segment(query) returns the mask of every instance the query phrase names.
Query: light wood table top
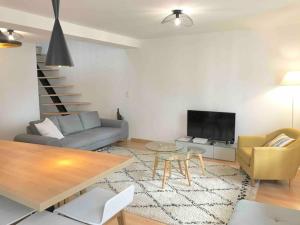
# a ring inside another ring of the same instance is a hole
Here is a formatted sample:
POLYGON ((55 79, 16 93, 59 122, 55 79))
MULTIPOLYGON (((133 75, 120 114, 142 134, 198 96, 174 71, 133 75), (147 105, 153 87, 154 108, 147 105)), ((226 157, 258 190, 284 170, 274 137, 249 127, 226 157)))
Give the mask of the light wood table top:
POLYGON ((54 147, 50 146, 39 145, 0 140, 0 194, 15 201, 32 208, 41 211, 65 199, 94 184, 100 179, 115 171, 127 166, 133 161, 133 158, 105 153, 87 151, 75 149, 54 147))

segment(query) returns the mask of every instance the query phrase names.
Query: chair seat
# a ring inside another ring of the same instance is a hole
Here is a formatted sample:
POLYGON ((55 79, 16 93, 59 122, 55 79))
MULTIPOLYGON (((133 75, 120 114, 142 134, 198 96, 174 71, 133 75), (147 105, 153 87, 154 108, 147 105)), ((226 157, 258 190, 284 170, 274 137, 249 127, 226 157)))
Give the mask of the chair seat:
POLYGON ((252 147, 245 147, 241 148, 238 152, 240 158, 248 165, 250 165, 251 161, 251 157, 253 149, 252 147))
POLYGON ((13 224, 18 221, 33 213, 36 211, 32 209, 22 205, 2 196, 0 196, 0 224, 3 225, 8 225, 13 224))
POLYGON ((90 224, 101 224, 103 210, 106 202, 110 199, 116 195, 114 192, 107 190, 99 188, 95 188, 90 191, 68 203, 55 210, 54 212, 85 223, 90 224))
POLYGON ((78 222, 68 218, 61 216, 45 211, 44 212, 38 213, 36 213, 30 216, 19 223, 16 225, 83 225, 83 223, 78 222))

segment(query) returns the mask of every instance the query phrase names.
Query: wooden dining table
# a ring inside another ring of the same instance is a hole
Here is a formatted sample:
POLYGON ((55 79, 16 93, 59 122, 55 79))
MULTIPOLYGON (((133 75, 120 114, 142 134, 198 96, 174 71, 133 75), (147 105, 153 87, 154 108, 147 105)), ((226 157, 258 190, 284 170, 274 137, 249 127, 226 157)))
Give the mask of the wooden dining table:
POLYGON ((0 140, 0 195, 4 196, 8 198, 38 211, 42 211, 64 200, 96 183, 102 178, 129 165, 133 160, 133 158, 119 155, 75 149, 32 144, 0 140))

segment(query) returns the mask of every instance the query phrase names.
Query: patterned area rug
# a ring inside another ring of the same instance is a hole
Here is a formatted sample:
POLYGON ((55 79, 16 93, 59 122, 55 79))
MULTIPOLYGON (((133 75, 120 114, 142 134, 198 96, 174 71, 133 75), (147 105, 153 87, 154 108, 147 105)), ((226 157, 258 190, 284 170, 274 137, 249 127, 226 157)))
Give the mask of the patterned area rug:
POLYGON ((198 162, 194 161, 190 161, 190 170, 192 177, 192 185, 188 187, 188 182, 179 172, 176 162, 173 166, 172 175, 167 184, 165 190, 160 189, 162 184, 161 180, 163 172, 162 163, 160 163, 157 173, 156 178, 152 180, 152 169, 154 156, 153 152, 137 150, 120 147, 112 147, 102 151, 116 154, 130 156, 134 156, 135 162, 126 168, 116 172, 101 181, 97 185, 117 192, 121 191, 130 185, 134 183, 136 190, 134 201, 127 210, 132 213, 156 220, 170 225, 185 224, 220 225, 227 224, 230 218, 237 201, 241 199, 253 199, 259 186, 251 187, 249 178, 240 170, 221 163, 210 162, 206 162, 205 175, 201 174, 198 162))

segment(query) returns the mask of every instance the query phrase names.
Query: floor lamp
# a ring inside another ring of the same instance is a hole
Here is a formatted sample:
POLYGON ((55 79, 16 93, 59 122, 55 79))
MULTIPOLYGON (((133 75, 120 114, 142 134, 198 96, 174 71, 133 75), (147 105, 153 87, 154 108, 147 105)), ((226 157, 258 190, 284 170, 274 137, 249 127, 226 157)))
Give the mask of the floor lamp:
MULTIPOLYGON (((281 82, 281 85, 286 86, 294 86, 292 87, 300 86, 300 71, 291 71, 287 73, 286 73, 281 82)), ((292 129, 294 126, 294 98, 295 93, 293 91, 292 96, 292 129)))

